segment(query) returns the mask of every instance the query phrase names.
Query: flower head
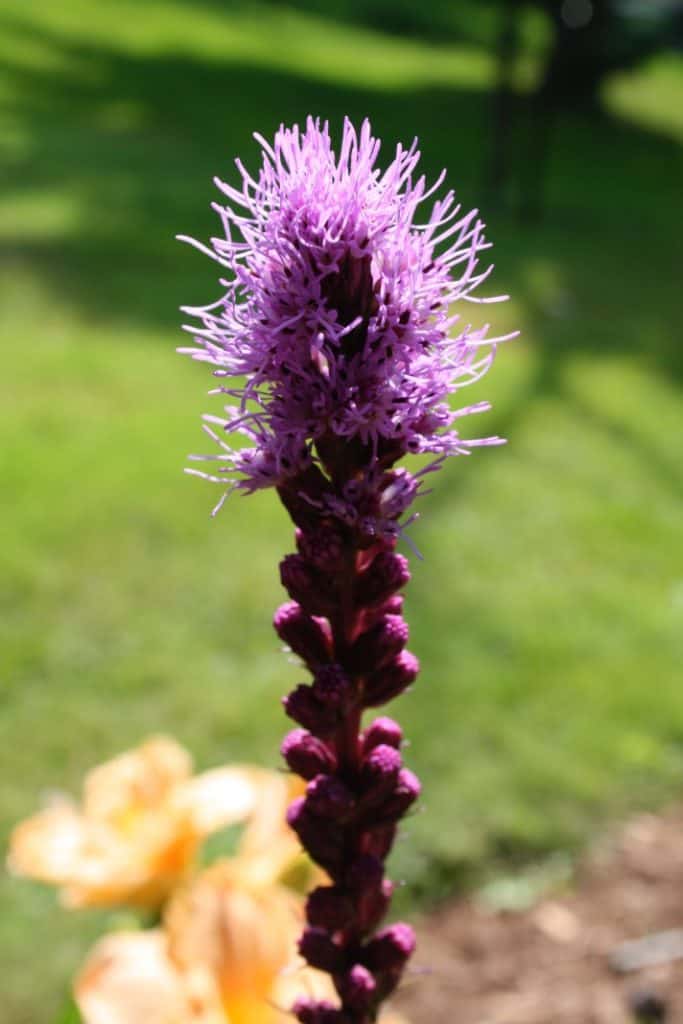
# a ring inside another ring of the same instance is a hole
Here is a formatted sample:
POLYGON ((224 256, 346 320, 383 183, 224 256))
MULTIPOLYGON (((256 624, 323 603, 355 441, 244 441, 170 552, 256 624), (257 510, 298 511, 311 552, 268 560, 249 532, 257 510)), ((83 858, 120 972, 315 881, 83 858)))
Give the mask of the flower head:
POLYGON ((359 133, 346 119, 339 153, 334 152, 327 125, 309 117, 304 131, 280 127, 272 145, 256 135, 263 151, 262 167, 254 179, 238 160, 242 189, 215 180, 229 204, 213 204, 222 221, 225 237, 213 238, 209 247, 192 242, 229 271, 220 300, 207 308, 185 307, 201 324, 187 327, 198 345, 179 350, 211 365, 221 392, 230 398, 225 417, 205 416, 205 428, 222 450, 213 456, 195 456, 217 461, 216 473, 202 475, 248 492, 269 485, 280 486, 317 464, 329 473, 342 444, 363 472, 355 474, 354 489, 322 496, 327 511, 343 519, 357 512, 364 488, 383 492, 387 521, 395 520, 415 495, 417 487, 407 475, 381 477, 403 453, 431 453, 438 457, 468 453, 474 445, 502 443, 498 437, 464 441, 452 427, 459 417, 489 408, 485 401, 453 411, 447 401, 449 394, 482 377, 493 359, 496 339, 487 338, 487 329, 463 325, 453 307, 462 300, 477 301, 472 293, 491 271, 480 267, 480 253, 488 247, 477 210, 463 214, 452 191, 433 203, 422 219, 418 208, 435 193, 444 176, 431 189, 416 171, 420 155, 415 141, 407 150, 400 146, 384 172, 377 167, 380 145, 366 120, 359 133), (242 434, 251 443, 235 451, 224 439, 225 434, 242 434))

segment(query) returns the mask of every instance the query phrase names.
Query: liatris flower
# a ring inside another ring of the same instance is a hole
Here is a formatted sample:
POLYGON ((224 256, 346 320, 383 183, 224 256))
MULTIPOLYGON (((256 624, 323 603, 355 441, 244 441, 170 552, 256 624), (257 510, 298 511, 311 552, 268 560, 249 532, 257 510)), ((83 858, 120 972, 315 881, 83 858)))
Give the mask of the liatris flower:
POLYGON ((498 339, 488 339, 486 328, 459 327, 458 301, 477 301, 472 292, 490 273, 479 266, 479 253, 488 247, 476 210, 462 215, 452 192, 434 203, 423 224, 418 223, 418 207, 432 196, 444 176, 430 190, 415 172, 419 157, 416 143, 397 154, 383 174, 376 168, 379 146, 365 121, 359 135, 346 120, 339 155, 334 154, 327 127, 309 118, 305 130, 280 128, 272 146, 259 136, 264 164, 254 180, 238 161, 242 189, 216 181, 233 206, 215 205, 226 235, 207 246, 192 242, 229 271, 221 300, 204 309, 188 309, 202 324, 190 329, 200 347, 180 350, 212 365, 218 392, 232 399, 224 418, 207 415, 205 428, 221 449, 215 456, 216 473, 199 475, 226 486, 216 511, 230 491, 274 486, 295 524, 297 550, 280 563, 281 580, 291 599, 275 613, 275 630, 311 672, 312 682, 300 684, 284 701, 286 713, 297 725, 281 746, 286 764, 307 781, 306 794, 291 803, 287 819, 309 854, 327 873, 330 881, 310 893, 300 951, 310 965, 331 974, 339 1001, 299 999, 292 1010, 302 1024, 369 1024, 398 983, 415 944, 411 928, 403 923, 376 931, 390 903, 392 888, 383 871, 400 820, 419 797, 420 782, 401 762, 401 729, 391 718, 379 717, 362 731, 362 714, 402 694, 417 679, 418 661, 405 647, 408 636, 399 593, 410 578, 406 559, 394 550, 425 473, 439 467, 448 455, 468 454, 474 446, 501 444, 500 437, 465 440, 453 429, 458 418, 490 408, 484 401, 453 410, 446 400, 489 369, 498 339), (411 452, 435 455, 431 464, 414 475, 395 463, 411 452), (247 437, 250 445, 235 451, 222 437, 228 433, 247 437))

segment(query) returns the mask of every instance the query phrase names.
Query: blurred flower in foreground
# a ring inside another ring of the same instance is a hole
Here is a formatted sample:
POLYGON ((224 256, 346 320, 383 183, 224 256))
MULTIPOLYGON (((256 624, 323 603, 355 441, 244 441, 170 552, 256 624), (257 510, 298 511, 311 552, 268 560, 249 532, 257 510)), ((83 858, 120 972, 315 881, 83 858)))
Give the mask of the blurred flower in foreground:
MULTIPOLYGON (((155 737, 92 770, 85 779, 81 807, 66 799, 54 800, 47 808, 17 826, 11 837, 8 864, 12 872, 59 886, 64 904, 73 907, 125 904, 157 908, 192 867, 201 843, 209 834, 233 824, 250 820, 243 842, 251 844, 264 828, 263 818, 273 813, 266 805, 276 802, 280 816, 292 792, 283 778, 251 766, 220 767, 192 778, 191 756, 171 738, 155 737)), ((277 834, 271 829, 269 839, 283 869, 294 855, 295 843, 282 824, 277 834)))
MULTIPOLYGON (((76 1001, 86 1024, 283 1024, 292 1018, 288 1008, 298 995, 324 1000, 333 993, 327 976, 306 966, 296 952, 296 940, 303 918, 301 899, 263 871, 258 881, 249 876, 248 860, 239 858, 218 862, 171 898, 162 928, 144 932, 127 932, 107 936, 96 945, 75 983, 76 1001)), ((380 1024, 402 1024, 396 1015, 386 1014, 380 1024)))

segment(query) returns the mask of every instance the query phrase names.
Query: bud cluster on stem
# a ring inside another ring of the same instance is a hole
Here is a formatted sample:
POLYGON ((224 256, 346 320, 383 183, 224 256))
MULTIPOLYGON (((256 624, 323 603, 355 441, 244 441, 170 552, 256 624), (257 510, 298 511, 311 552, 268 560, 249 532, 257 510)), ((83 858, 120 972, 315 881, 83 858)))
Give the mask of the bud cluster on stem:
MULTIPOLYGON (((395 989, 414 946, 413 930, 405 923, 376 930, 389 906, 393 885, 385 876, 384 862, 392 847, 399 822, 419 796, 420 786, 414 774, 402 764, 402 729, 389 717, 377 717, 363 730, 361 717, 366 709, 378 708, 405 691, 417 679, 418 661, 406 648, 408 633, 399 592, 410 579, 407 560, 395 551, 394 538, 372 536, 317 511, 306 497, 312 474, 279 491, 297 526, 297 553, 286 556, 281 563, 281 580, 291 599, 275 612, 274 627, 281 639, 301 659, 311 674, 311 682, 299 684, 283 701, 286 713, 298 726, 287 734, 281 748, 286 765, 307 782, 306 793, 291 804, 287 819, 310 856, 329 875, 329 882, 310 893, 306 905, 306 924, 298 950, 311 966, 331 974, 341 1005, 300 998, 293 1010, 301 1024, 369 1024, 376 1019, 381 1003, 395 989)), ((350 467, 334 464, 337 478, 350 467)))

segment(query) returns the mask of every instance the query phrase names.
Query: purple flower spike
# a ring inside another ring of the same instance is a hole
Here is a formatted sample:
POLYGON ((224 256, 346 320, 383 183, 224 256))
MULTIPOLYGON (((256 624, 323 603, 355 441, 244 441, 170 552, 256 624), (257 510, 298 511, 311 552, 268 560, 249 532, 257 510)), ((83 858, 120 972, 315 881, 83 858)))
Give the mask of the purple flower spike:
MULTIPOLYGON (((375 452, 423 452, 442 457, 469 453, 477 445, 502 443, 499 437, 463 440, 454 428, 460 417, 488 409, 484 401, 453 411, 447 404, 448 395, 479 379, 490 367, 498 340, 487 338, 487 328, 462 327, 453 309, 459 301, 477 301, 472 294, 491 272, 480 265, 480 254, 489 248, 477 210, 463 213, 452 191, 422 212, 444 175, 432 189, 416 171, 420 156, 416 140, 407 150, 400 146, 384 173, 376 168, 380 147, 366 120, 359 131, 346 119, 340 150, 335 154, 327 125, 309 117, 305 129, 280 127, 273 144, 256 135, 264 153, 261 171, 253 178, 238 161, 241 189, 215 179, 228 205, 214 204, 225 233, 207 245, 182 237, 222 266, 225 291, 217 304, 184 310, 198 323, 187 327, 196 345, 179 350, 212 367, 222 392, 239 400, 222 417, 206 416, 206 431, 217 442, 216 474, 199 474, 248 492, 285 481, 306 471, 315 457, 311 449, 331 431, 347 445, 358 443, 375 452), (223 439, 227 433, 245 437, 250 447, 234 450, 223 439)), ((333 451, 328 461, 340 461, 333 451)))
POLYGON ((473 294, 491 271, 480 262, 488 245, 478 211, 463 212, 451 192, 435 199, 444 175, 431 188, 419 173, 417 144, 398 148, 385 170, 378 168, 379 145, 366 120, 359 131, 346 119, 339 149, 334 151, 327 124, 309 117, 304 130, 281 127, 272 143, 256 135, 262 150, 262 168, 253 176, 237 161, 241 186, 215 181, 225 198, 216 207, 223 233, 206 245, 185 238, 220 265, 223 292, 216 303, 188 310, 195 344, 181 351, 210 366, 218 395, 228 402, 222 415, 206 415, 204 429, 217 447, 215 454, 191 458, 213 461, 213 471, 187 470, 223 486, 216 512, 230 492, 274 487, 295 525, 297 551, 281 561, 280 579, 291 600, 276 612, 274 629, 311 672, 312 684, 299 684, 284 700, 285 713, 298 724, 281 745, 287 766, 307 780, 307 794, 290 805, 287 818, 310 857, 329 874, 329 883, 309 895, 300 950, 308 962, 332 975, 341 1005, 300 998, 291 1011, 300 1024, 370 1024, 377 1019, 382 1001, 396 986, 415 944, 412 930, 401 924, 374 934, 393 896, 384 868, 402 818, 419 797, 419 781, 401 762, 402 730, 391 718, 379 717, 363 730, 363 713, 402 694, 417 678, 419 662, 405 647, 408 637, 400 592, 411 578, 407 559, 394 549, 413 519, 412 504, 424 494, 423 479, 451 457, 503 442, 496 436, 465 440, 456 429, 463 417, 488 410, 485 400, 458 407, 450 398, 486 374, 500 340, 459 320, 464 303, 493 301, 473 294), (433 460, 414 473, 397 463, 407 454, 429 454, 433 460))

